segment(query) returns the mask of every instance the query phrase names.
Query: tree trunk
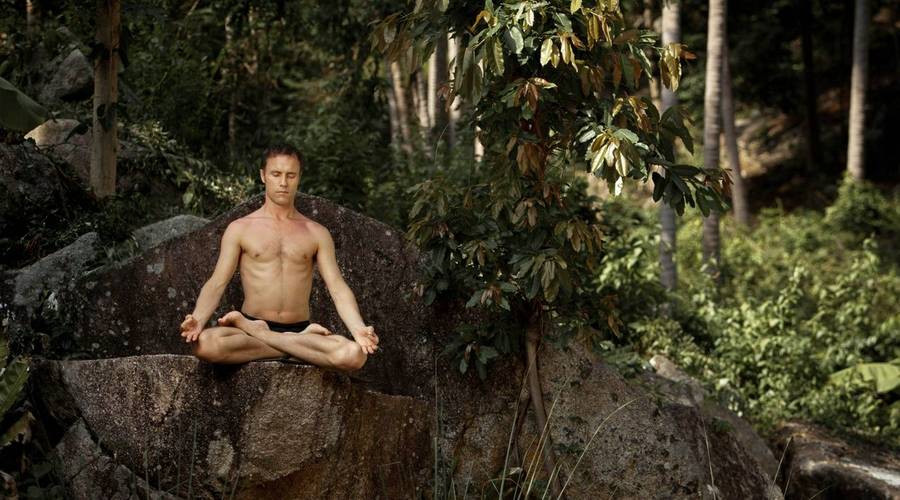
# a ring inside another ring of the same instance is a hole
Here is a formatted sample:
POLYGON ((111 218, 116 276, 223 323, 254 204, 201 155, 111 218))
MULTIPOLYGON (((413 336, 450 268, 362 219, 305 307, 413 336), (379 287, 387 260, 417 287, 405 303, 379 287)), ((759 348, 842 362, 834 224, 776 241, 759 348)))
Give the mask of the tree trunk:
MULTIPOLYGON (((661 109, 662 105, 661 102, 660 87, 661 87, 659 79, 655 78, 652 73, 648 73, 648 82, 650 97, 657 109, 661 109)), ((652 0, 646 0, 644 3, 643 20, 643 25, 644 29, 652 30, 656 31, 654 25, 654 18, 655 2, 652 0)), ((663 0, 664 4, 667 0, 663 0)), ((665 41, 663 41, 663 45, 665 45, 665 41)))
POLYGON ((864 146, 865 130, 865 96, 867 88, 868 56, 869 0, 856 0, 856 6, 854 18, 853 57, 849 122, 849 139, 847 161, 847 168, 853 180, 860 181, 865 178, 865 150, 864 146))
MULTIPOLYGON (((704 168, 715 169, 719 168, 719 142, 721 118, 722 68, 727 0, 709 0, 708 30, 704 106, 704 168)), ((719 213, 711 212, 709 216, 704 217, 702 247, 705 270, 718 281, 720 269, 719 213)))
POLYGON ((237 112, 238 99, 234 75, 236 68, 234 62, 235 41, 234 14, 230 12, 225 16, 224 29, 225 33, 224 56, 222 63, 222 80, 226 87, 228 94, 227 135, 227 149, 229 165, 234 165, 236 161, 237 123, 237 112))
POLYGON ((120 4, 118 0, 97 0, 97 23, 96 40, 101 50, 94 64, 94 84, 92 146, 90 180, 91 188, 95 195, 102 198, 114 194, 116 186, 116 157, 118 148, 117 131, 117 64, 120 35, 120 4))
POLYGON ((400 149, 407 154, 412 153, 411 138, 409 104, 409 96, 407 91, 407 87, 403 73, 398 62, 391 62, 389 68, 397 118, 398 128, 400 132, 400 149))
MULTIPOLYGON (((674 209, 663 201, 660 205, 661 232, 660 249, 661 281, 664 287, 674 291, 677 287, 677 267, 675 263, 677 218, 674 209)), ((680 43, 681 39, 680 16, 680 3, 673 1, 663 1, 662 20, 662 42, 664 46, 670 43, 680 43)), ((678 104, 678 99, 674 92, 661 85, 661 102, 660 113, 678 104)))
MULTIPOLYGON (((453 102, 448 104, 449 111, 448 116, 447 136, 448 140, 448 149, 453 149, 456 145, 456 129, 460 116, 460 108, 459 110, 460 100, 458 97, 454 97, 453 102)), ((449 69, 450 74, 454 74, 458 56, 460 56, 460 40, 454 37, 448 40, 448 57, 451 62, 449 69)))
POLYGON ((722 109, 723 129, 729 164, 733 181, 732 201, 736 222, 745 228, 749 228, 750 222, 747 191, 742 172, 736 137, 733 94, 727 43, 723 46, 722 87, 722 109))
POLYGON ((559 481, 559 471, 554 473, 556 461, 555 454, 552 447, 551 431, 547 424, 547 415, 544 403, 539 366, 537 362, 537 351, 542 335, 542 323, 543 319, 540 311, 536 311, 531 320, 526 330, 526 349, 528 376, 528 383, 530 398, 535 416, 539 434, 546 432, 543 446, 544 466, 549 478, 553 476, 551 487, 554 497, 558 497, 562 491, 559 481))
POLYGON ((811 176, 820 171, 821 167, 821 149, 817 105, 817 94, 815 84, 815 76, 813 56, 812 26, 813 22, 811 0, 800 0, 800 17, 803 67, 805 114, 804 132, 805 138, 805 154, 807 165, 807 171, 811 176))
POLYGON ((387 97, 390 126, 390 135, 392 144, 399 149, 402 144, 402 136, 400 130, 399 120, 396 101, 393 90, 393 80, 390 69, 390 65, 387 63, 384 67, 385 75, 389 87, 385 93, 387 97))
POLYGON ((415 74, 414 100, 420 132, 420 135, 424 138, 428 136, 431 126, 431 122, 429 116, 426 78, 423 74, 422 67, 415 74))
POLYGON ((29 41, 33 40, 39 29, 40 13, 35 0, 26 0, 25 4, 26 10, 26 37, 29 41))
POLYGON ((448 132, 446 128, 448 123, 448 114, 445 106, 440 97, 440 88, 448 83, 448 41, 446 35, 438 38, 435 49, 429 63, 428 96, 428 103, 430 119, 433 126, 433 131, 432 135, 440 140, 446 141, 448 132))

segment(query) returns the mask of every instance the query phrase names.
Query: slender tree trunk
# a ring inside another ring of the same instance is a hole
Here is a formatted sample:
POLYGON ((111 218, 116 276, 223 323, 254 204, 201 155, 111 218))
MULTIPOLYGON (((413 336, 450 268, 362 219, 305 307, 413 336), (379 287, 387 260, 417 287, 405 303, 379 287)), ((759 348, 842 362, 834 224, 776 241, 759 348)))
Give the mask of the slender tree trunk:
POLYGON ((440 88, 448 83, 448 41, 446 35, 438 38, 435 49, 429 64, 429 74, 428 103, 430 119, 433 126, 433 136, 446 141, 449 133, 446 129, 448 122, 448 114, 445 106, 440 97, 440 88))
POLYGON ((546 432, 543 445, 544 465, 548 477, 553 476, 551 487, 553 491, 553 497, 559 497, 561 490, 559 479, 559 471, 555 472, 556 460, 551 437, 551 430, 547 425, 547 415, 544 403, 539 366, 537 362, 537 352, 542 336, 542 316, 540 311, 536 311, 533 316, 526 332, 526 350, 528 374, 528 384, 532 408, 534 412, 539 434, 546 432))
MULTIPOLYGON (((457 145, 456 134, 456 128, 460 118, 460 99, 455 96, 453 102, 448 104, 449 113, 448 118, 447 134, 448 140, 448 149, 452 149, 457 145)), ((451 75, 455 73, 455 65, 458 63, 457 58, 461 55, 460 50, 460 40, 454 37, 448 40, 448 57, 452 62, 449 69, 451 75)))
POLYGON ((867 87, 868 55, 869 0, 856 0, 856 7, 854 17, 853 57, 849 123, 849 134, 847 162, 847 168, 852 179, 859 181, 863 180, 865 176, 865 99, 867 87))
POLYGON ((94 61, 94 84, 92 144, 90 182, 91 188, 95 195, 102 198, 114 194, 116 185, 116 163, 118 146, 117 131, 117 64, 120 35, 120 4, 118 0, 97 0, 97 23, 96 40, 101 49, 99 56, 94 61))
POLYGON ((390 69, 391 81, 401 141, 401 150, 408 154, 412 153, 412 146, 409 114, 409 97, 403 73, 397 62, 391 62, 390 69))
POLYGON ((419 127, 423 138, 427 137, 431 127, 431 121, 429 115, 428 103, 427 82, 422 70, 422 68, 415 73, 415 85, 414 89, 415 103, 419 127))
MULTIPOLYGON (((709 0, 709 7, 704 106, 704 168, 715 169, 719 167, 719 142, 721 118, 722 68, 727 0, 709 0)), ((720 272, 720 250, 719 217, 715 211, 704 217, 702 247, 704 264, 707 272, 717 280, 720 272)))
POLYGON ((389 87, 386 92, 388 104, 390 127, 390 135, 392 144, 397 148, 401 148, 402 144, 402 135, 400 130, 399 119, 396 100, 394 96, 393 87, 393 80, 390 69, 390 65, 386 64, 384 68, 386 80, 388 81, 389 87))
POLYGON ((224 24, 225 37, 224 52, 224 59, 222 63, 222 79, 226 87, 228 94, 227 135, 227 146, 228 160, 230 165, 234 165, 236 160, 238 97, 235 82, 235 72, 237 71, 234 54, 235 52, 235 41, 234 14, 230 12, 226 16, 224 24))
MULTIPOLYGON (((664 287, 670 290, 675 290, 677 286, 677 267, 675 262, 677 218, 674 209, 663 201, 660 205, 661 232, 660 249, 661 281, 664 287)), ((680 2, 664 0, 662 14, 662 41, 664 45, 671 43, 680 43, 681 39, 680 14, 680 2)), ((663 112, 669 108, 678 104, 678 99, 674 92, 661 85, 661 104, 660 111, 663 112)))
POLYGON ((733 182, 732 201, 736 222, 746 228, 750 226, 747 189, 742 175, 742 171, 737 143, 735 126, 733 93, 727 43, 723 46, 722 87, 722 109, 723 129, 726 149, 733 182))
MULTIPOLYGON (((648 80, 649 91, 651 99, 657 109, 661 109, 661 105, 660 84, 659 79, 655 78, 651 72, 648 80)), ((655 4, 654 0, 647 0, 644 2, 643 21, 644 29, 654 30, 654 18, 655 4)), ((664 4, 667 0, 663 0, 664 4)))
POLYGON ((25 4, 26 10, 26 36, 28 40, 33 40, 39 28, 40 13, 37 6, 37 2, 34 0, 26 0, 25 4))
POLYGON ((812 26, 813 22, 811 0, 800 0, 800 16, 802 48, 805 109, 806 108, 804 129, 805 139, 805 153, 807 165, 807 172, 812 175, 821 170, 821 149, 819 127, 818 123, 817 96, 813 56, 812 26))

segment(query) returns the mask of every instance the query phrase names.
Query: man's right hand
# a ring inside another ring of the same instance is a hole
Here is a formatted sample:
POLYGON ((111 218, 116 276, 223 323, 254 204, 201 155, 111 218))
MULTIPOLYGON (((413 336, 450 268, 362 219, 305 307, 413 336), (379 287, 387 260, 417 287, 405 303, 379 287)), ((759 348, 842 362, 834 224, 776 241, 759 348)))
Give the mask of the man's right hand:
POLYGON ((189 343, 197 340, 202 330, 202 324, 191 314, 187 314, 180 326, 181 332, 181 336, 185 338, 185 342, 189 343))

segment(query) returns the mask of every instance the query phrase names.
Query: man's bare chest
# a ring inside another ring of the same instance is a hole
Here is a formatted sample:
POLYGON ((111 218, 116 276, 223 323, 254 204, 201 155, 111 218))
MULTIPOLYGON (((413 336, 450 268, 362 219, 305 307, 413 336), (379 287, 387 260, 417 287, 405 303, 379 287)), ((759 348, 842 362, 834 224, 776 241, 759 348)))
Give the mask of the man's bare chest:
POLYGON ((242 258, 258 263, 277 262, 296 264, 302 266, 311 264, 316 253, 317 245, 309 231, 297 230, 270 231, 255 231, 245 235, 241 243, 242 249, 242 258))

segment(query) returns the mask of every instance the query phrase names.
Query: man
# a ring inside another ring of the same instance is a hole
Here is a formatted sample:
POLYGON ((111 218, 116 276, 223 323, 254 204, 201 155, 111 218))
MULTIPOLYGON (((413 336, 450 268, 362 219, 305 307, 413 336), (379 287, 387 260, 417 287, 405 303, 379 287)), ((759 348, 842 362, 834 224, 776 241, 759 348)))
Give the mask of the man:
POLYGON ((372 326, 364 325, 354 295, 343 279, 336 261, 334 244, 328 229, 296 211, 294 201, 303 167, 300 152, 289 146, 268 149, 264 154, 260 175, 265 187, 265 202, 261 208, 230 223, 222 237, 219 257, 212 275, 202 288, 193 311, 181 324, 181 334, 193 347, 194 354, 199 358, 212 363, 241 363, 261 359, 300 359, 318 366, 350 372, 360 369, 369 355, 377 351, 379 340, 372 326), (310 315, 309 300, 315 263, 342 320, 356 341, 332 333, 318 323, 309 324, 310 315), (244 300, 240 312, 232 311, 218 319, 218 326, 204 329, 239 264, 244 300))

